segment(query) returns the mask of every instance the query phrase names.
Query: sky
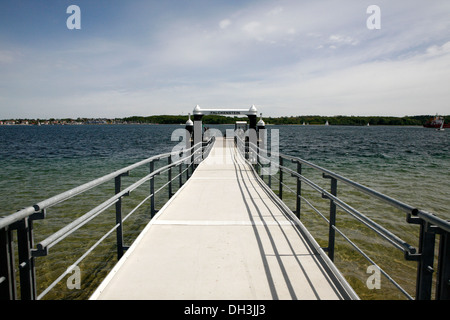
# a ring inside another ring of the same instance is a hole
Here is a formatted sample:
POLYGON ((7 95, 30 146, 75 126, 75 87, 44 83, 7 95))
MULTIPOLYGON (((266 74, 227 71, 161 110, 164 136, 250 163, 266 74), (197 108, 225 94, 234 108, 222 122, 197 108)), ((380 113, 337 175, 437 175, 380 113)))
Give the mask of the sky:
POLYGON ((203 108, 250 108, 253 104, 265 116, 331 115, 396 116, 434 114, 450 114, 450 1, 446 0, 314 0, 163 0, 0 0, 0 119, 34 118, 123 117, 136 115, 187 114, 197 105, 203 108), (68 29, 67 21, 73 22, 73 12, 66 13, 70 4, 80 7, 80 29, 68 29), (372 4, 381 9, 378 17, 366 9, 372 4), (367 20, 380 23, 378 29, 368 28, 367 20))

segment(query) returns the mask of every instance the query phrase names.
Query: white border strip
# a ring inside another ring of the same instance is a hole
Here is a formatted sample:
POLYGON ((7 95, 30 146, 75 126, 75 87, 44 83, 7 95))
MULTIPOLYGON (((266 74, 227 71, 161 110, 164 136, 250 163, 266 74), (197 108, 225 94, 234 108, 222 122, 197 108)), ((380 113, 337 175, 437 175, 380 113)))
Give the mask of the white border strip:
POLYGON ((231 221, 198 220, 158 220, 153 223, 155 225, 172 225, 195 226, 292 226, 296 222, 287 220, 285 221, 236 221, 230 220, 231 221))

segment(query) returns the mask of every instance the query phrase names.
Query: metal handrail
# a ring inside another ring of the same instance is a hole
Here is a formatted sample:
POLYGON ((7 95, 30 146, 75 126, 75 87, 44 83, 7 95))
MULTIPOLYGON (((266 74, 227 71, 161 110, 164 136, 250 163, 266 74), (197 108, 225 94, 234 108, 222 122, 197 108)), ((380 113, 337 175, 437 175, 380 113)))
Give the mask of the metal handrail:
MULTIPOLYGON (((431 299, 431 294, 433 282, 432 274, 435 251, 435 234, 440 234, 440 240, 439 251, 437 255, 438 267, 436 286, 436 299, 450 299, 449 285, 450 263, 450 222, 440 218, 431 213, 418 209, 358 183, 303 159, 278 152, 274 152, 261 148, 250 140, 244 141, 236 134, 236 142, 239 151, 245 153, 244 158, 249 164, 260 166, 262 171, 264 164, 276 165, 275 172, 279 172, 279 196, 282 200, 282 186, 286 186, 289 191, 297 194, 297 208, 294 213, 300 218, 300 204, 299 200, 303 200, 330 225, 328 247, 324 248, 329 254, 332 261, 334 257, 334 240, 336 231, 347 241, 365 258, 375 265, 369 257, 336 227, 335 223, 336 215, 336 206, 340 208, 381 236, 397 248, 405 252, 405 259, 417 261, 416 299, 431 299), (336 196, 337 184, 338 180, 347 185, 406 213, 408 223, 420 224, 419 248, 414 247, 352 207, 336 196), (306 199, 301 194, 301 181, 305 183, 314 190, 330 201, 330 221, 306 199), (331 179, 331 193, 324 189, 301 174, 302 164, 321 172, 323 177, 331 179), (286 172, 297 179, 297 192, 293 190, 284 183, 282 172, 286 172), (297 164, 297 172, 284 165, 284 159, 297 164), (260 160, 264 160, 263 164, 260 160)), ((414 298, 410 295, 383 270, 377 266, 382 274, 409 299, 414 298)), ((270 188, 272 175, 269 175, 268 184, 270 188)))
MULTIPOLYGON (((271 155, 280 156, 293 162, 298 162, 306 165, 340 181, 357 189, 367 194, 367 195, 375 197, 405 212, 414 216, 418 216, 428 222, 450 233, 450 224, 449 222, 434 215, 433 214, 409 205, 375 190, 360 184, 354 181, 322 167, 300 158, 277 152, 271 152, 256 145, 252 142, 248 142, 250 146, 256 147, 258 151, 263 151, 267 153, 271 153, 271 155)), ((271 161, 268 157, 264 159, 271 161)), ((259 157, 264 157, 260 154, 259 152, 259 157)), ((295 174, 295 171, 291 172, 295 174)))
POLYGON ((187 180, 189 176, 189 170, 194 171, 197 164, 203 160, 209 153, 216 139, 213 137, 207 141, 198 143, 182 150, 157 155, 141 161, 62 193, 0 219, 0 252, 2 260, 0 262, 0 298, 17 299, 14 260, 14 251, 12 243, 12 231, 17 230, 20 271, 20 290, 22 299, 40 299, 44 296, 75 266, 80 262, 111 233, 116 230, 117 234, 118 257, 119 259, 127 247, 123 247, 122 230, 122 223, 144 203, 152 197, 152 218, 153 214, 155 195, 169 184, 169 199, 172 195, 171 190, 171 183, 179 177, 181 188, 182 182, 182 173, 187 172, 187 180), (54 282, 37 296, 36 285, 34 258, 48 255, 48 250, 62 240, 103 212, 116 203, 116 224, 78 259, 72 266, 57 278, 54 282), (34 250, 33 237, 33 220, 45 218, 46 209, 80 194, 115 178, 116 188, 115 195, 38 243, 34 250), (121 199, 149 180, 151 181, 150 194, 129 212, 126 217, 122 218, 121 213, 121 199), (120 190, 120 181, 122 176, 128 175, 130 171, 150 162, 150 173, 132 184, 123 190, 120 190), (169 181, 163 185, 156 191, 152 188, 155 177, 169 171, 168 177, 169 181), (169 157, 168 164, 153 171, 153 162, 169 157), (180 167, 179 174, 172 177, 172 167, 180 167), (180 155, 179 159, 172 162, 171 156, 180 155), (182 172, 182 163, 188 164, 182 172), (185 152, 186 156, 180 157, 185 152))
POLYGON ((124 196, 129 194, 144 183, 148 181, 155 176, 160 174, 164 171, 181 163, 192 156, 187 156, 177 161, 156 170, 147 175, 120 192, 116 194, 85 214, 80 217, 53 234, 48 237, 37 244, 37 251, 45 251, 47 250, 84 225, 91 220, 108 208, 115 204, 118 200, 124 196))
MULTIPOLYGON (((189 169, 189 167, 193 165, 193 161, 189 166, 177 175, 163 185, 157 190, 155 190, 153 194, 151 194, 144 199, 125 216, 121 221, 122 222, 117 223, 108 231, 95 243, 79 258, 52 283, 37 296, 37 300, 41 299, 58 283, 69 273, 71 268, 78 265, 90 253, 110 235, 116 230, 120 227, 121 223, 125 222, 140 206, 154 196, 165 187, 189 169)), ((167 168, 159 173, 162 173, 168 170, 169 165, 161 169, 167 168)), ((177 163, 173 163, 173 167, 177 165, 178 163, 182 163, 177 161, 177 163)), ((208 149, 204 157, 206 158, 208 151, 208 149)), ((187 157, 180 160, 183 161, 190 156, 187 157)), ((38 246, 42 246, 42 242, 38 246)), ((201 156, 199 155, 197 158, 201 156)))
MULTIPOLYGON (((170 152, 151 157, 103 176, 84 184, 37 203, 35 205, 27 207, 12 214, 4 217, 0 219, 0 229, 4 228, 14 223, 41 211, 80 194, 115 178, 116 177, 131 171, 141 166, 149 163, 153 161, 163 159, 181 153, 179 152, 170 152)), ((190 148, 185 150, 190 152, 195 148, 196 148, 203 143, 200 142, 190 148)))

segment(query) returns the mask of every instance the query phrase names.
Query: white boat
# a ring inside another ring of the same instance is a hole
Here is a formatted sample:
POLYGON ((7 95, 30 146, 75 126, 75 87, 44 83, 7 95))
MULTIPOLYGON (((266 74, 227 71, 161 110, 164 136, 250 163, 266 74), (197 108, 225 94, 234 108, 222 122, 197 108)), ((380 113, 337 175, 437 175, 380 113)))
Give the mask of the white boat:
POLYGON ((328 126, 330 124, 328 123, 330 122, 326 121, 325 126, 328 126))
POLYGON ((436 128, 436 131, 444 131, 445 130, 444 127, 444 120, 443 118, 440 126, 437 130, 436 128))

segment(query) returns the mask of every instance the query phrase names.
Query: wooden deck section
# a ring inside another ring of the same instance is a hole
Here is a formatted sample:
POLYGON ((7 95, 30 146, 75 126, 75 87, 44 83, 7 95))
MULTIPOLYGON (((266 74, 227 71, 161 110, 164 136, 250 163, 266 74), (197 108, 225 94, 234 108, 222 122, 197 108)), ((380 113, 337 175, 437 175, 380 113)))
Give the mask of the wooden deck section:
POLYGON ((260 180, 234 147, 232 139, 222 139, 218 138, 209 156, 200 164, 191 177, 150 222, 92 296, 91 299, 218 299, 222 300, 291 299, 354 299, 356 295, 302 225, 273 193, 260 180))

